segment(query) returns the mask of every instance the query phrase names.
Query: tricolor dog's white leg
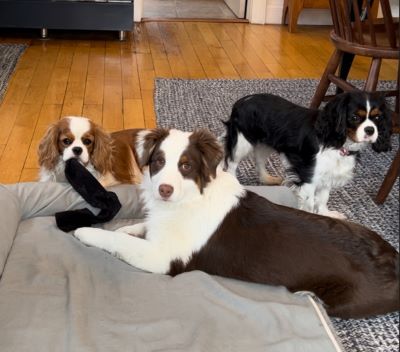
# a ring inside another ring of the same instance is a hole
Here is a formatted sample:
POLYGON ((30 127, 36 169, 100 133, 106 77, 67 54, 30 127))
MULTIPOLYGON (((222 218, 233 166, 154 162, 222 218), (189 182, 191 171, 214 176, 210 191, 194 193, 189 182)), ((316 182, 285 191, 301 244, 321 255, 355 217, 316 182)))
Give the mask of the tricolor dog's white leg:
POLYGON ((85 228, 80 228, 75 231, 74 236, 87 245, 100 248, 110 253, 128 263, 131 265, 143 270, 156 273, 166 273, 169 269, 171 259, 166 250, 162 250, 157 244, 149 241, 120 232, 109 231, 101 229, 87 227, 85 228))
POLYGON ((298 190, 299 204, 299 208, 302 210, 309 212, 314 212, 314 206, 315 190, 316 188, 314 184, 308 183, 304 183, 298 190))
POLYGON ((347 218, 343 213, 336 211, 332 211, 328 209, 327 205, 330 193, 330 189, 329 187, 326 187, 322 188, 318 188, 315 193, 315 212, 321 215, 327 216, 329 217, 341 219, 345 219, 347 218))

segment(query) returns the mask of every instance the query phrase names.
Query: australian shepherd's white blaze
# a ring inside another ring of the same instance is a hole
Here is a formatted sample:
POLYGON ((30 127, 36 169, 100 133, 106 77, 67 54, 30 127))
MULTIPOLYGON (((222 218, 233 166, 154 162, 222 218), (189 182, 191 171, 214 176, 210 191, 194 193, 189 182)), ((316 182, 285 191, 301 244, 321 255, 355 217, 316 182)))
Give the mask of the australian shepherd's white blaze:
POLYGON ((390 150, 391 118, 383 97, 376 94, 361 92, 352 92, 338 95, 321 110, 309 109, 294 104, 280 97, 269 94, 255 94, 239 99, 233 106, 230 119, 226 122, 225 151, 225 169, 234 174, 240 161, 251 153, 253 153, 260 180, 266 184, 281 184, 282 178, 269 176, 265 168, 265 162, 274 150, 279 153, 287 171, 286 184, 293 185, 299 197, 300 208, 307 211, 338 218, 345 218, 344 214, 328 209, 327 204, 331 189, 341 187, 352 179, 359 151, 371 144, 373 149, 378 152, 390 150))
POLYGON ((121 228, 115 232, 92 228, 81 228, 75 231, 75 236, 84 243, 107 251, 136 267, 150 272, 173 275, 192 270, 201 270, 210 274, 253 282, 274 285, 283 285, 293 292, 306 290, 316 293, 325 303, 329 314, 342 317, 361 317, 393 311, 399 308, 398 252, 377 234, 362 226, 274 204, 250 191, 246 191, 232 174, 224 171, 219 166, 223 156, 222 149, 215 138, 207 131, 183 132, 175 130, 157 129, 138 132, 136 149, 144 174, 142 188, 147 215, 143 223, 121 228))

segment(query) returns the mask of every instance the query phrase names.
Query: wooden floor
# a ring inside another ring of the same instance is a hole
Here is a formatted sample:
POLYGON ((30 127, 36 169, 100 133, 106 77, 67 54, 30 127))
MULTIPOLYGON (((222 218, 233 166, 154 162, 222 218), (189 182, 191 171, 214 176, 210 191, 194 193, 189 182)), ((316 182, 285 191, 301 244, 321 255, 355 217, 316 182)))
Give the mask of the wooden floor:
MULTIPOLYGON (((147 22, 136 26, 126 42, 118 42, 115 33, 50 33, 51 39, 45 40, 36 39, 38 32, 17 34, 10 32, 0 32, 0 42, 25 42, 30 45, 19 62, 9 85, 7 93, 0 106, 0 183, 10 183, 35 180, 37 176, 37 145, 48 125, 65 115, 84 115, 103 125, 106 130, 111 131, 127 128, 155 126, 153 99, 154 77, 173 77, 197 79, 204 78, 319 78, 332 51, 328 37, 329 27, 299 27, 299 33, 289 34, 286 27, 275 25, 253 25, 241 23, 171 22, 147 22)), ((356 60, 350 77, 364 79, 369 65, 368 61, 356 60)), ((384 62, 381 74, 381 79, 396 79, 396 67, 394 62, 384 62)))

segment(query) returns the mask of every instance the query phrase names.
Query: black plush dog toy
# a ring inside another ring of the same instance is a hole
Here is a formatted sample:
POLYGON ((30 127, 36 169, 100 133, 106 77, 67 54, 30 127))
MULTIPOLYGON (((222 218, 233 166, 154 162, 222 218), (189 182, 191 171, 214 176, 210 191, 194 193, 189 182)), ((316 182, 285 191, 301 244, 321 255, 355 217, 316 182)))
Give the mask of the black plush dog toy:
POLYGON ((96 216, 87 208, 76 210, 59 212, 55 214, 57 226, 63 231, 68 232, 76 229, 80 227, 86 227, 98 223, 103 223, 109 221, 117 214, 121 207, 118 197, 114 192, 107 191, 87 169, 75 159, 73 158, 66 161, 65 170, 65 174, 67 179, 74 189, 91 205, 101 210, 96 216))

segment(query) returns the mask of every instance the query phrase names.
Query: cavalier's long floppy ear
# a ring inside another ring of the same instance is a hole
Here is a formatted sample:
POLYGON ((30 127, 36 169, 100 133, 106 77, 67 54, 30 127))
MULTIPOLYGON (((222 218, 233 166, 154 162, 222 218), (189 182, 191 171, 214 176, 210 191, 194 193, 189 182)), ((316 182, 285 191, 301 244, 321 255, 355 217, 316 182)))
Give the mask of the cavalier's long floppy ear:
POLYGON ((377 126, 378 130, 378 137, 375 143, 372 144, 373 151, 379 152, 385 152, 391 150, 392 121, 392 116, 393 112, 388 109, 384 98, 381 94, 379 98, 381 100, 380 111, 382 111, 381 115, 378 119, 374 121, 377 126))
POLYGON ((169 129, 159 128, 143 130, 137 133, 137 135, 135 144, 137 156, 138 156, 139 164, 141 168, 149 164, 152 155, 156 147, 167 137, 169 133, 169 129))
POLYGON ((344 144, 347 135, 346 131, 347 113, 347 108, 349 103, 350 97, 349 93, 344 93, 339 95, 338 95, 329 102, 326 105, 319 115, 317 119, 315 127, 318 136, 325 145, 337 148, 340 148, 344 144))
POLYGON ((112 139, 109 133, 105 132, 101 127, 91 122, 92 126, 92 130, 94 133, 94 145, 90 160, 94 167, 100 174, 104 174, 112 170, 112 139))
POLYGON ((39 165, 49 170, 54 169, 59 159, 60 153, 58 146, 58 140, 60 132, 58 123, 50 125, 45 134, 41 140, 39 144, 38 151, 38 157, 39 165))
POLYGON ((216 138, 207 130, 202 129, 194 131, 190 137, 190 141, 197 147, 201 154, 200 180, 199 180, 201 192, 207 183, 211 181, 211 177, 214 178, 216 177, 216 171, 217 167, 222 160, 223 156, 223 151, 222 147, 218 142, 216 138))

